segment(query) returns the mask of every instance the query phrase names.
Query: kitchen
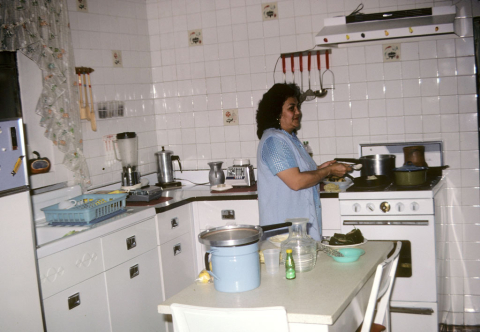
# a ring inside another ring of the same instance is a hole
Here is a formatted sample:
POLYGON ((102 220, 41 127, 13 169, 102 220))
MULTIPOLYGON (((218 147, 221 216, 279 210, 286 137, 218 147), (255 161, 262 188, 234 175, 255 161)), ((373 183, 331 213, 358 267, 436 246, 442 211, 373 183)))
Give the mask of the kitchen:
MULTIPOLYGON (((181 157, 183 169, 191 171, 207 170, 209 161, 224 160, 224 167, 232 165, 235 157, 249 158, 256 166, 255 110, 262 93, 275 82, 284 80, 280 64, 275 67, 280 54, 313 48, 313 37, 321 30, 324 18, 351 13, 357 6, 358 2, 312 1, 278 1, 278 20, 262 21, 259 1, 198 1, 126 2, 90 1, 88 12, 76 11, 75 1, 69 1, 68 6, 76 65, 96 68, 91 75, 94 101, 125 101, 125 117, 98 120, 96 133, 92 131, 88 121, 82 121, 84 148, 93 188, 103 187, 119 181, 119 162, 105 167, 105 160, 109 155, 105 148, 104 136, 126 131, 136 131, 140 138, 140 172, 146 174, 156 172, 155 153, 164 145, 181 157), (204 39, 201 46, 188 46, 187 31, 201 28, 204 39), (238 111, 238 123, 227 127, 223 121, 223 111, 233 109, 238 111), (114 68, 110 60, 111 50, 121 50, 123 54, 123 68, 114 68)), ((449 166, 447 188, 450 203, 447 209, 451 222, 443 228, 455 241, 448 245, 449 280, 452 309, 448 318, 451 325, 476 325, 480 299, 478 241, 479 190, 478 177, 478 143, 473 38, 469 33, 464 39, 451 34, 440 38, 401 39, 402 61, 384 64, 382 58, 382 42, 358 43, 332 50, 331 68, 335 75, 336 89, 323 98, 303 104, 301 140, 309 141, 317 163, 337 157, 358 157, 358 144, 363 143, 419 141, 444 141, 445 164, 449 166), (447 87, 441 85, 442 80, 449 82, 447 87)), ((32 177, 32 186, 38 188, 72 178, 61 164, 62 156, 52 148, 44 152, 47 141, 40 132, 29 147, 54 160, 54 172, 32 177)), ((416 7, 432 6, 432 3, 395 1, 387 4, 378 2, 366 4, 368 12, 416 7)), ((461 17, 478 17, 478 4, 474 1, 455 2, 461 17)), ((316 75, 312 75, 312 87, 316 90, 319 86, 316 75)), ((303 72, 304 86, 308 85, 307 74, 303 72)), ((300 73, 296 71, 295 81, 300 83, 300 73)), ((32 111, 31 124, 38 123, 32 111)))

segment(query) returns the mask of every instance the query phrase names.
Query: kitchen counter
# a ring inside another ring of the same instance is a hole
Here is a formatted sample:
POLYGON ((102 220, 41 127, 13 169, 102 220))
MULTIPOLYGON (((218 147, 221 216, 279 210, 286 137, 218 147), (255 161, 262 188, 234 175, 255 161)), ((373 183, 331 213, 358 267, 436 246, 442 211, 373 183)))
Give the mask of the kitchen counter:
POLYGON ((171 314, 170 305, 176 303, 198 306, 230 308, 282 306, 286 308, 289 324, 313 324, 329 326, 328 331, 339 331, 354 330, 360 323, 363 318, 361 313, 365 311, 375 272, 377 265, 385 259, 393 247, 393 242, 377 242, 371 241, 359 247, 364 249, 366 253, 358 261, 351 263, 338 263, 322 252, 318 253, 316 266, 312 271, 304 273, 298 273, 295 280, 286 280, 281 265, 279 273, 272 275, 266 273, 264 264, 261 264, 261 285, 253 290, 240 293, 225 293, 216 291, 213 284, 198 284, 194 283, 158 306, 158 312, 162 314, 171 314))

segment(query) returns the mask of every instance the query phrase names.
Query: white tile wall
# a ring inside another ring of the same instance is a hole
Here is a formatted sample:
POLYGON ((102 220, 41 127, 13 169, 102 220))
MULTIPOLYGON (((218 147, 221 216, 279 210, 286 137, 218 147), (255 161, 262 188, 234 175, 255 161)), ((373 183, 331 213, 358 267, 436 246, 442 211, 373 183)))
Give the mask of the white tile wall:
MULTIPOLYGON (((136 131, 140 139, 141 172, 147 173, 156 171, 153 155, 162 145, 180 155, 184 169, 208 169, 207 162, 214 160, 225 160, 224 167, 231 165, 234 158, 247 157, 256 166, 256 137, 255 114, 257 104, 263 93, 275 82, 284 81, 281 64, 276 62, 281 52, 293 52, 312 48, 314 36, 323 25, 323 17, 348 14, 359 4, 353 0, 320 0, 316 1, 278 0, 279 20, 263 22, 261 16, 261 0, 209 0, 99 0, 90 2, 90 13, 74 12, 74 0, 68 0, 76 65, 93 67, 92 81, 95 102, 114 99, 125 101, 126 113, 124 118, 98 120, 98 132, 91 132, 88 121, 84 123, 85 150, 94 186, 98 186, 119 180, 119 164, 105 168, 102 136, 125 131, 136 131), (222 110, 238 108, 239 126, 223 127, 222 110), (202 29, 203 46, 188 47, 187 30, 202 29), (113 68, 110 59, 110 49, 123 50, 124 68, 113 68)), ((479 324, 480 303, 480 251, 478 245, 480 234, 479 162, 473 37, 460 38, 452 35, 437 39, 427 38, 418 41, 400 40, 402 60, 383 64, 381 43, 359 44, 333 49, 330 61, 336 84, 326 97, 303 104, 303 125, 299 133, 300 139, 308 139, 318 163, 340 156, 356 157, 358 143, 439 139, 444 141, 445 163, 449 165, 449 209, 456 212, 450 217, 448 260, 451 273, 447 276, 454 286, 452 321, 479 324)), ((452 1, 393 0, 388 1, 366 1, 364 12, 370 12, 452 4, 452 1)), ((480 12, 476 1, 464 0, 456 3, 458 10, 471 16, 473 11, 480 12)), ((314 60, 311 75, 312 90, 319 89, 318 70, 314 60)), ((304 90, 309 86, 305 56, 303 78, 304 90)), ((295 82, 300 83, 299 63, 296 58, 295 82)), ((323 84, 331 88, 332 77, 328 72, 323 84)), ((288 60, 287 81, 293 81, 288 60)), ((321 59, 324 70, 325 60, 323 54, 321 59)))

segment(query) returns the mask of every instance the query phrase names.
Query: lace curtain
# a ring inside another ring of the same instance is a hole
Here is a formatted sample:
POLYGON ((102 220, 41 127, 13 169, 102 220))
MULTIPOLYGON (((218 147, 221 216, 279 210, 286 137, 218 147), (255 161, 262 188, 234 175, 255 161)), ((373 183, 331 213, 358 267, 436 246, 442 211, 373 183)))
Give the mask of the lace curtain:
POLYGON ((82 132, 78 109, 78 89, 74 69, 73 49, 71 43, 71 34, 69 24, 67 6, 65 0, 0 0, 0 51, 20 51, 37 64, 42 71, 43 83, 43 89, 37 104, 35 112, 40 116, 40 126, 45 128, 45 136, 52 141, 65 156, 63 163, 74 175, 74 182, 81 185, 83 190, 91 185, 87 164, 83 152, 82 132))

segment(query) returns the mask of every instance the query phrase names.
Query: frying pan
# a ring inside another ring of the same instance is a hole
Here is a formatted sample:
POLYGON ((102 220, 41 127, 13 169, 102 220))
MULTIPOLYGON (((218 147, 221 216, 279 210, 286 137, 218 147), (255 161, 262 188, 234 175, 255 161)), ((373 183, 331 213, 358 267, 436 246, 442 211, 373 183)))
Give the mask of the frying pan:
POLYGON ((348 173, 344 176, 348 177, 353 180, 354 184, 354 186, 359 187, 365 188, 378 187, 392 183, 389 177, 385 175, 375 175, 376 179, 368 179, 368 176, 362 176, 355 178, 349 174, 348 173))

